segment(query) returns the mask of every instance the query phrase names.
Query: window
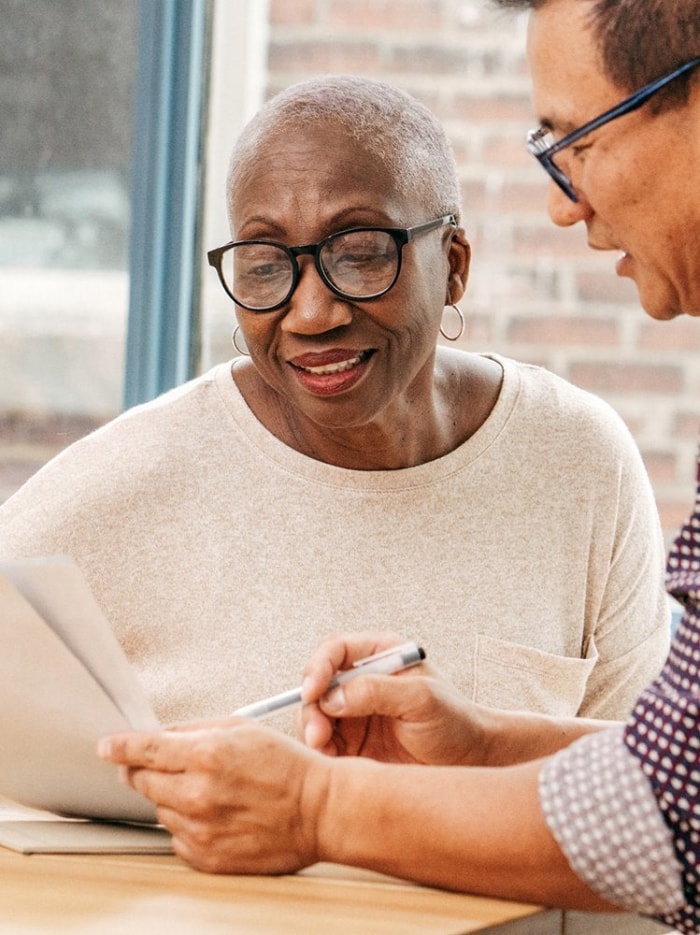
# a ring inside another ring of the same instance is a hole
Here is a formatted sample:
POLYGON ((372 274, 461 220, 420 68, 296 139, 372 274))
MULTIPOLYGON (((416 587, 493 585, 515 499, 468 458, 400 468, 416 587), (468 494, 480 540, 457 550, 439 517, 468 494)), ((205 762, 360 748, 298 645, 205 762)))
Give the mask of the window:
POLYGON ((61 0, 5 0, 0 38, 0 137, 0 373, 0 498, 4 498, 30 473, 56 451, 121 409, 128 288, 127 255, 129 225, 132 100, 136 67, 137 0, 61 0))

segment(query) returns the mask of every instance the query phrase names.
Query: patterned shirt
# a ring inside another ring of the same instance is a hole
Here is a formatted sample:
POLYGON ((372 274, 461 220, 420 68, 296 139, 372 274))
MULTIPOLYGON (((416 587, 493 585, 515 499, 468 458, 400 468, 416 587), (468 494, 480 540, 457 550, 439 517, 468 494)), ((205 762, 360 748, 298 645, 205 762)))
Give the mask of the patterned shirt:
POLYGON ((626 726, 587 736, 553 758, 543 770, 540 783, 541 806, 549 826, 575 872, 594 890, 618 906, 654 917, 684 933, 700 933, 700 460, 699 456, 695 510, 674 544, 667 565, 667 588, 686 608, 661 675, 642 693, 626 726))

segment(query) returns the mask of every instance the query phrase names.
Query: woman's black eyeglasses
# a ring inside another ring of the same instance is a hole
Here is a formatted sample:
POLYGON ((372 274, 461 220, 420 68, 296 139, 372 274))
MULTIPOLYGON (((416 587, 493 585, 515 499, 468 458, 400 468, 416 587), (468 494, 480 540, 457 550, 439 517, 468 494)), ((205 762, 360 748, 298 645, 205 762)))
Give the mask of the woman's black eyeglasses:
POLYGON ((449 214, 423 224, 409 228, 391 228, 369 227, 342 230, 315 244, 292 247, 268 240, 249 240, 233 242, 207 252, 209 264, 216 269, 224 289, 236 304, 252 312, 271 312, 288 302, 298 283, 300 274, 297 258, 302 255, 313 256, 316 269, 322 280, 332 292, 342 298, 354 301, 367 301, 384 295, 395 285, 400 272, 403 246, 419 236, 448 225, 457 226, 456 216, 449 214))
POLYGON ((564 193, 574 202, 578 202, 578 198, 571 180, 567 174, 554 163, 554 156, 562 150, 570 146, 588 134, 615 119, 638 109, 663 88, 681 76, 700 66, 700 56, 678 67, 672 71, 643 87, 620 103, 559 140, 555 142, 550 128, 544 126, 529 132, 527 138, 527 149, 539 162, 564 193))

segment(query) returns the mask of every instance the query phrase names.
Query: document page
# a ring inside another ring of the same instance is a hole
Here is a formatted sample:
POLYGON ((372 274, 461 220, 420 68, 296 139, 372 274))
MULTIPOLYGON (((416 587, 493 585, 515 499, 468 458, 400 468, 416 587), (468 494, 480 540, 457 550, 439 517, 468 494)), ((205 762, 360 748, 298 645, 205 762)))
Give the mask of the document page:
POLYGON ((68 559, 50 559, 0 564, 0 794, 25 805, 60 814, 118 821, 155 822, 155 809, 150 802, 119 782, 116 768, 99 760, 95 752, 98 737, 131 727, 148 728, 158 726, 154 713, 120 646, 77 567, 68 559))
POLYGON ((0 573, 8 578, 43 619, 90 672, 132 726, 144 729, 157 728, 158 724, 141 684, 135 676, 111 627, 96 601, 80 569, 71 559, 64 555, 49 558, 31 559, 0 562, 0 573))

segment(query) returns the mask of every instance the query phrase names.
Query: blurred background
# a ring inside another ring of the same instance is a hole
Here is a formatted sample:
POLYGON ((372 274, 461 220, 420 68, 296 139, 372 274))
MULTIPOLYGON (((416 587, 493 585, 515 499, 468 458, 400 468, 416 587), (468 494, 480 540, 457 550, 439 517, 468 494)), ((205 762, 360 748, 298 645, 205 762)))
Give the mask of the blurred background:
POLYGON ((304 77, 329 71, 372 75, 405 88, 428 105, 446 125, 460 166, 465 224, 474 251, 469 291, 461 306, 468 324, 460 344, 472 350, 490 350, 542 365, 608 400, 621 413, 640 447, 655 489, 667 542, 685 518, 694 493, 696 436, 700 420, 700 330, 689 322, 655 323, 641 311, 633 285, 614 276, 614 255, 589 252, 584 229, 556 230, 545 213, 547 178, 524 149, 524 135, 534 123, 524 54, 525 18, 492 10, 486 0, 60 0, 0 0, 0 501, 58 450, 124 409, 230 356, 234 310, 205 261, 205 251, 230 239, 225 216, 224 182, 228 153, 243 123, 267 96, 304 77))

